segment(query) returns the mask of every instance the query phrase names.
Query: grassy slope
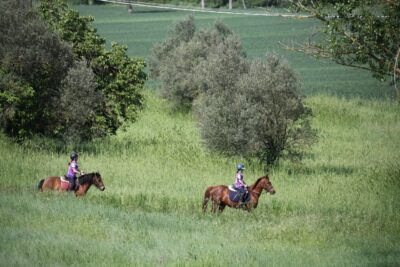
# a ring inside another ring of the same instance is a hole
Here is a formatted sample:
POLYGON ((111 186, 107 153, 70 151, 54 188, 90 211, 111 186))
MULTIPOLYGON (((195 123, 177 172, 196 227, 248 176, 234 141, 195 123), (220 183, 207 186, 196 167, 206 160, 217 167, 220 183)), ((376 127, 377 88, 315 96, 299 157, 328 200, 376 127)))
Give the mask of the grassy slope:
MULTIPOLYGON (((319 130, 320 139, 310 152, 302 165, 284 162, 270 173, 277 192, 276 196, 262 194, 260 206, 251 214, 229 209, 221 216, 201 215, 200 204, 205 187, 214 184, 227 184, 232 182, 234 164, 239 160, 210 154, 203 149, 192 116, 184 114, 171 114, 165 101, 159 99, 154 92, 147 92, 147 107, 138 122, 116 136, 80 147, 82 168, 88 171, 100 170, 106 185, 106 191, 101 192, 93 188, 85 199, 76 199, 70 194, 36 193, 35 184, 46 175, 62 174, 66 170, 67 152, 60 152, 50 144, 40 145, 38 141, 22 146, 17 146, 0 137, 0 248, 0 266, 61 266, 74 265, 97 266, 152 266, 157 265, 224 266, 229 265, 272 266, 395 266, 400 264, 400 226, 399 148, 400 116, 398 105, 385 101, 356 98, 347 100, 335 97, 315 95, 306 100, 315 112, 314 126, 319 130)), ((248 168, 246 179, 250 184, 262 173, 261 167, 253 165, 248 168)), ((176 14, 166 20, 165 25, 176 19, 176 14)), ((327 86, 336 87, 331 81, 327 86)))
MULTIPOLYGON (((202 149, 191 116, 170 114, 165 102, 148 92, 148 107, 137 124, 105 143, 94 143, 80 150, 96 151, 96 154, 82 153, 81 166, 87 170, 101 170, 107 188, 103 193, 93 188, 85 199, 76 199, 68 194, 38 194, 33 187, 39 179, 47 175, 64 173, 66 154, 58 154, 27 147, 23 148, 10 144, 2 138, 0 186, 0 226, 3 230, 0 234, 0 261, 2 266, 19 265, 68 265, 72 264, 125 266, 130 265, 234 265, 247 264, 255 266, 357 266, 396 265, 400 263, 399 239, 400 198, 398 158, 394 158, 400 147, 399 141, 395 138, 400 129, 398 106, 382 102, 359 100, 345 101, 327 97, 313 97, 308 100, 316 114, 314 124, 320 131, 321 139, 301 166, 284 162, 270 174, 278 193, 273 196, 263 195, 259 207, 251 214, 229 209, 221 216, 201 215, 200 204, 205 187, 212 184, 231 183, 235 160, 211 155, 202 149)), ((253 182, 262 171, 254 166, 247 173, 247 182, 253 182)))
MULTIPOLYGON (((317 25, 313 20, 272 17, 243 16, 203 13, 194 13, 196 24, 199 29, 209 27, 218 19, 222 20, 232 30, 240 36, 243 46, 249 57, 261 57, 267 53, 277 53, 287 58, 291 66, 299 73, 304 85, 305 94, 309 95, 322 92, 349 97, 357 96, 365 98, 386 97, 392 95, 392 88, 386 83, 382 83, 372 78, 368 72, 345 67, 326 61, 319 61, 299 53, 295 53, 284 50, 279 43, 290 44, 294 41, 306 41, 317 25)), ((89 7, 80 5, 79 10, 82 15, 95 15, 95 24, 100 34, 110 41, 116 41, 128 45, 130 55, 145 57, 149 54, 152 45, 165 39, 167 29, 180 20, 192 14, 191 12, 171 11, 153 9, 137 8, 136 12, 129 16, 125 6, 107 6, 107 8, 100 6, 89 7)))

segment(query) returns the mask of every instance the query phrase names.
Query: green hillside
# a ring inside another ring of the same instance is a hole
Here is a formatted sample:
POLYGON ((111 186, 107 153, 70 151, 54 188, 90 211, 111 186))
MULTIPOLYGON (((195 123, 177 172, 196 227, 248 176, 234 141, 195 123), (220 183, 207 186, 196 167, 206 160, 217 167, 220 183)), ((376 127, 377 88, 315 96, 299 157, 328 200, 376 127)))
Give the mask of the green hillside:
POLYGON ((105 6, 77 6, 81 15, 91 15, 95 17, 95 24, 100 34, 106 38, 109 43, 113 41, 128 45, 128 51, 131 56, 137 56, 146 58, 155 42, 160 42, 164 40, 168 29, 178 21, 190 15, 194 15, 198 29, 209 27, 218 19, 222 20, 230 29, 240 36, 243 46, 249 57, 261 57, 267 53, 277 53, 285 57, 293 68, 298 72, 303 83, 304 91, 307 95, 320 93, 348 97, 376 98, 377 97, 385 99, 393 95, 393 87, 386 82, 380 82, 376 80, 366 71, 340 66, 326 60, 317 60, 308 56, 283 49, 280 43, 290 44, 297 41, 307 41, 310 34, 314 32, 318 22, 308 19, 297 19, 281 17, 268 17, 186 12, 180 11, 135 7, 135 12, 130 15, 127 11, 126 6, 109 5, 105 6))
MULTIPOLYGON (((54 141, 39 138, 22 144, 13 143, 0 134, 0 266, 267 266, 400 266, 400 154, 400 114, 399 105, 385 98, 390 89, 376 90, 382 84, 375 81, 367 73, 285 52, 288 59, 300 74, 307 94, 306 102, 314 111, 313 126, 319 131, 319 141, 311 149, 302 163, 283 162, 271 171, 270 177, 277 192, 274 196, 262 193, 258 208, 251 213, 226 208, 223 214, 203 214, 200 207, 206 186, 232 183, 236 163, 243 160, 210 153, 203 148, 192 114, 172 113, 167 102, 159 97, 156 90, 149 88, 146 92, 146 105, 137 122, 115 136, 89 143, 76 148, 62 146, 54 141), (36 187, 39 180, 50 175, 62 175, 66 171, 69 152, 75 148, 80 154, 80 167, 87 172, 100 171, 107 189, 103 192, 92 187, 85 198, 77 199, 72 194, 39 193, 36 187)), ((117 6, 82 6, 78 9, 84 14, 94 14, 100 33, 110 40, 129 44, 129 54, 145 57, 152 43, 163 39, 168 26, 188 14, 181 12, 139 12, 129 16, 125 9, 117 6)), ((307 22, 277 18, 243 18, 239 16, 223 16, 223 21, 241 36, 249 56, 258 56, 271 49, 267 42, 279 52, 280 48, 272 38, 272 31, 286 39, 297 33, 300 39, 308 31, 298 24, 307 22), (268 37, 245 28, 246 23, 259 24, 263 19, 278 24, 285 20, 289 25, 280 31, 273 27, 268 37)), ((263 175, 262 167, 255 163, 246 162, 246 182, 250 184, 263 175)), ((202 26, 210 25, 218 16, 210 14, 196 14, 196 21, 202 26)))

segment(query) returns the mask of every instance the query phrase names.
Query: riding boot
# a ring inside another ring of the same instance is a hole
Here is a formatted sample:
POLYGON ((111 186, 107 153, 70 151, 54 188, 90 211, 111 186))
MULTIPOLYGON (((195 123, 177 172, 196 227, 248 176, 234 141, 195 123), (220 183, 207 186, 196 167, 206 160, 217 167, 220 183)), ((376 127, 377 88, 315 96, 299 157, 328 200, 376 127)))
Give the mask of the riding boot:
POLYGON ((239 196, 239 205, 240 205, 244 204, 243 199, 244 193, 240 193, 239 196))
POLYGON ((68 191, 74 191, 75 185, 75 184, 73 180, 69 180, 69 186, 68 191))
POLYGON ((74 183, 74 191, 78 190, 79 188, 79 182, 77 178, 74 183))

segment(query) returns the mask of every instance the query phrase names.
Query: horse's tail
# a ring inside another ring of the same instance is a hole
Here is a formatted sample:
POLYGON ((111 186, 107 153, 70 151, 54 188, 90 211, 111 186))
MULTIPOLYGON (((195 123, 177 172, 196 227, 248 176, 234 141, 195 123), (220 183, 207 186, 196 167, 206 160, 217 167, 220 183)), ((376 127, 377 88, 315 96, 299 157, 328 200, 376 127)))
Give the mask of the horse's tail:
POLYGON ((210 193, 213 187, 211 186, 207 188, 204 195, 203 204, 202 206, 203 212, 206 212, 209 200, 211 195, 210 193))
POLYGON ((40 182, 38 184, 38 190, 41 190, 42 192, 42 187, 45 180, 46 179, 44 179, 40 180, 40 182))

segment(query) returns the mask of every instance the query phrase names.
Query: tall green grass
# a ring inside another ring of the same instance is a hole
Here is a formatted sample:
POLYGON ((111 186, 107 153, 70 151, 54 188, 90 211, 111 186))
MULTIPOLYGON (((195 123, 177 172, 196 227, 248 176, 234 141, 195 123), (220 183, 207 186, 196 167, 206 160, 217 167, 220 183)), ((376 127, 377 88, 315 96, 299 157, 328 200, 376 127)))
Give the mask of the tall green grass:
MULTIPOLYGON (((398 152, 400 147, 398 137, 400 124, 398 106, 384 101, 348 100, 324 96, 309 97, 307 101, 315 112, 314 125, 320 132, 320 138, 301 165, 284 161, 270 172, 270 176, 278 194, 273 196, 262 194, 258 208, 251 213, 227 208, 222 215, 201 214, 201 203, 204 190, 209 185, 232 183, 235 163, 241 160, 208 153, 201 144, 194 120, 190 114, 171 113, 166 102, 160 99, 155 92, 147 91, 147 106, 141 115, 139 121, 123 132, 104 141, 98 141, 78 147, 81 167, 88 171, 100 170, 107 188, 103 193, 93 187, 84 199, 76 199, 72 194, 38 193, 35 188, 37 181, 48 175, 59 175, 65 172, 68 153, 44 148, 43 143, 16 145, 1 136, 0 213, 0 265, 7 266, 79 265, 146 266, 221 266, 225 265, 278 266, 393 266, 400 264, 399 249, 400 236, 399 219, 400 197, 398 152)), ((250 164, 245 178, 249 184, 263 174, 261 166, 250 164)))

